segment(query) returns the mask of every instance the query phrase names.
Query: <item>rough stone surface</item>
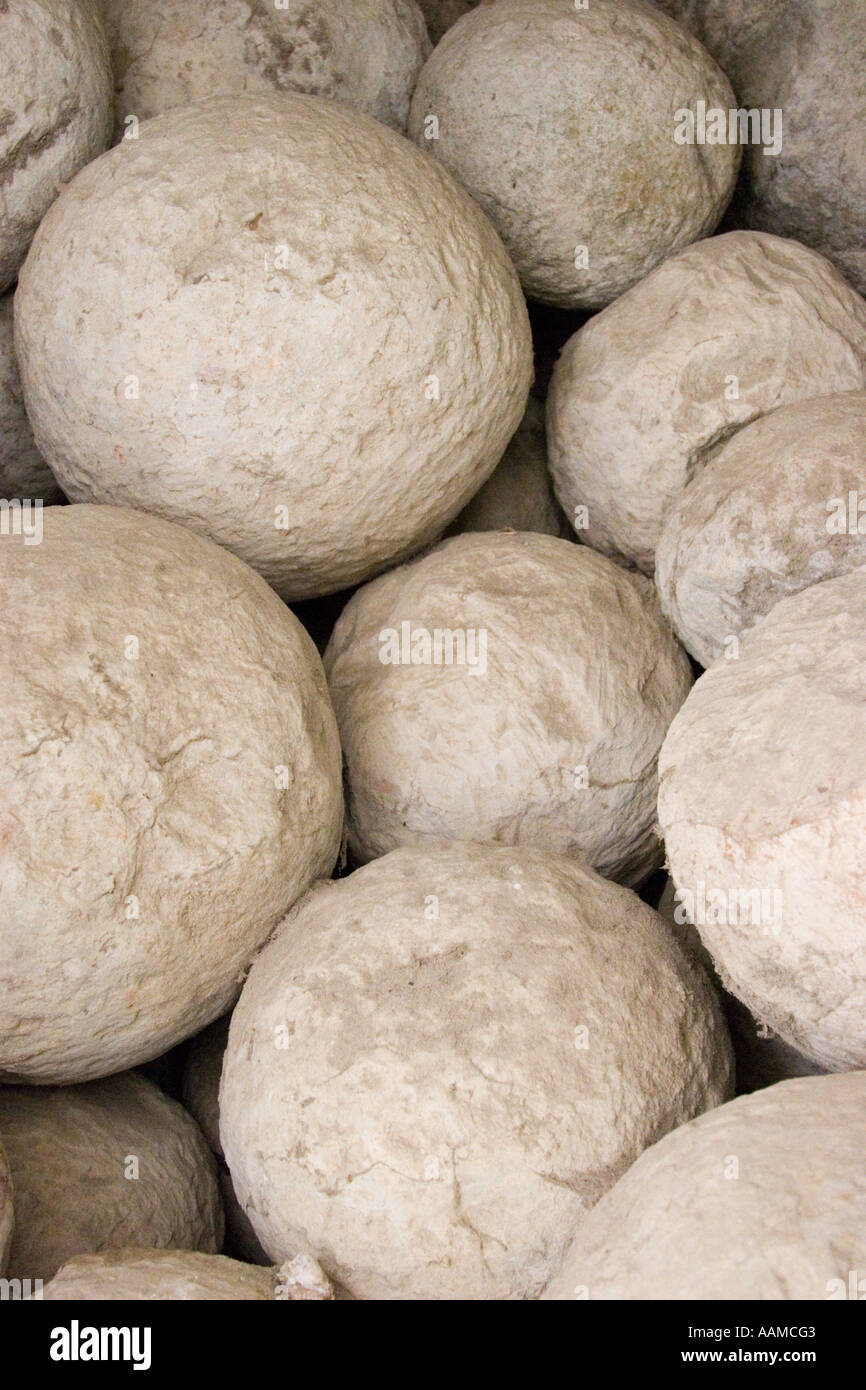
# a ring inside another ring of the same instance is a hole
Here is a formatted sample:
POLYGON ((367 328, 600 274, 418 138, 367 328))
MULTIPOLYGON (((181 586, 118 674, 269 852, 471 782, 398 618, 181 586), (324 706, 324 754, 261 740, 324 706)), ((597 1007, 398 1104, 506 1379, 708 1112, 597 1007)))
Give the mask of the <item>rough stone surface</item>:
POLYGON ((322 1301, 334 1298, 329 1283, 315 1265, 304 1256, 299 1262, 289 1262, 281 1268, 259 1269, 219 1255, 188 1251, 161 1251, 128 1249, 101 1255, 82 1255, 68 1262, 43 1291, 43 1298, 48 1301, 246 1301, 251 1300, 322 1301))
POLYGON ((0 499, 39 499, 52 502, 60 501, 61 493, 53 476, 36 448, 24 407, 13 342, 13 302, 11 294, 0 298, 0 499))
POLYGON ((4 0, 0 7, 0 54, 2 58, 2 82, 0 86, 0 294, 13 283, 38 224, 63 186, 81 167, 106 147, 111 135, 112 107, 110 62, 104 32, 90 0, 4 0))
POLYGON ((16 343, 28 410, 38 445, 71 499, 133 506, 186 523, 248 560, 288 599, 301 599, 352 585, 434 540, 490 475, 523 416, 533 367, 528 315, 513 268, 488 220, 446 172, 380 123, 323 99, 286 94, 265 98, 216 98, 157 117, 74 179, 41 226, 22 275, 16 302, 16 343))
POLYGON ((694 907, 692 917, 726 987, 770 1030, 828 1071, 866 1066, 866 929, 862 907, 866 871, 863 755, 866 733, 862 688, 866 672, 866 640, 862 618, 866 595, 866 569, 861 568, 780 601, 742 645, 739 660, 720 660, 698 681, 670 728, 659 760, 659 816, 672 877, 694 907))
POLYGON ((627 890, 600 879, 585 867, 536 850, 464 845, 438 851, 400 850, 306 896, 255 962, 232 1020, 220 1096, 222 1140, 238 1193, 264 1246, 276 1261, 295 1248, 310 1251, 330 1276, 360 1299, 534 1298, 556 1270, 575 1224, 648 1143, 729 1094, 731 1059, 726 1032, 713 993, 654 912, 627 890))
POLYGON ((12 1241, 14 1220, 13 1198, 10 1168, 1 1142, 0 1144, 0 1276, 5 1272, 12 1241))
POLYGON ((547 1299, 680 1300, 822 1300, 863 1295, 850 1292, 850 1272, 866 1269, 866 1072, 791 1080, 724 1105, 680 1128, 646 1151, 582 1223, 563 1266, 543 1297, 547 1299))
POLYGON ((665 622, 651 582, 570 541, 528 533, 490 532, 454 537, 414 563, 393 571, 359 591, 343 610, 324 658, 342 739, 346 772, 348 842, 360 863, 403 844, 428 844, 450 840, 530 844, 587 860, 602 874, 631 884, 641 881, 661 860, 655 828, 656 768, 660 744, 692 681, 690 664, 665 622), (389 630, 405 653, 434 656, 436 632, 442 638, 438 664, 384 664, 389 630))
POLYGON ((524 419, 490 478, 449 528, 449 533, 509 529, 534 532, 564 537, 573 535, 554 495, 548 464, 543 403, 531 396, 524 419))
POLYGON ((661 0, 662 6, 697 34, 728 74, 744 107, 782 111, 783 146, 778 157, 766 157, 758 145, 745 152, 743 196, 739 210, 751 226, 803 241, 832 260, 862 293, 866 293, 866 152, 862 134, 866 121, 866 26, 861 0, 740 0, 661 0))
POLYGON ((330 872, 339 849, 342 817, 338 736, 319 657, 303 629, 262 580, 234 557, 178 526, 113 507, 45 508, 43 543, 31 546, 12 534, 0 540, 0 742, 0 1081, 62 1082, 92 1079, 157 1056, 230 1008, 252 956, 297 896, 317 877, 330 872))
POLYGON ((567 515, 573 518, 578 505, 588 509, 588 524, 580 538, 601 551, 652 574, 656 548, 668 511, 714 450, 739 428, 779 406, 813 396, 866 388, 866 304, 825 259, 796 243, 755 232, 732 232, 700 242, 667 261, 615 304, 591 320, 570 339, 556 367, 548 401, 548 445, 556 492, 567 515))
POLYGON ((576 10, 572 0, 501 0, 472 10, 444 36, 423 68, 411 105, 409 135, 460 179, 490 216, 509 249, 528 297, 565 307, 599 308, 623 293, 672 252, 713 231, 733 192, 740 160, 738 145, 681 145, 675 141, 675 110, 704 102, 729 109, 735 102, 725 75, 692 36, 644 0, 594 0, 586 10, 576 10), (429 117, 439 120, 433 139, 429 117))
POLYGON ((272 0, 103 0, 114 73, 117 135, 130 129, 124 118, 134 114, 140 121, 186 103, 222 94, 246 93, 301 92, 340 101, 399 130, 405 130, 411 94, 430 46, 423 17, 414 0, 284 0, 278 9, 272 0))
POLYGON ((866 481, 866 391, 816 398, 784 407, 736 433, 695 478, 669 512, 656 555, 656 579, 665 613, 687 650, 705 667, 735 647, 730 642, 747 634, 780 599, 866 563, 866 491, 861 525, 858 490, 866 481))
POLYGON ((224 1225, 213 1160, 199 1129, 183 1109, 143 1078, 131 1072, 75 1087, 55 1088, 0 1087, 0 1132, 12 1173, 16 1218, 8 1269, 9 1277, 48 1280, 72 1256, 128 1245, 219 1251, 224 1225))

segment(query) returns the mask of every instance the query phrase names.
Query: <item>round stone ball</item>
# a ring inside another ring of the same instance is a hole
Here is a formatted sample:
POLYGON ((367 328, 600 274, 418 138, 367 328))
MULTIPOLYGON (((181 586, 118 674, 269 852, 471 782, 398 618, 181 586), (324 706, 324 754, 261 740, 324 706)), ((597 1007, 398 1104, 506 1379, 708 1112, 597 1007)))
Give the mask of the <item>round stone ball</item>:
POLYGON ((0 1275, 5 1273, 12 1242, 14 1222, 14 1214, 11 1175, 5 1152, 0 1142, 0 1275))
POLYGON ((701 102, 727 110, 735 104, 728 80, 698 42, 646 0, 596 0, 581 10, 571 0, 504 0, 474 9, 449 30, 426 63, 412 99, 409 135, 457 176, 486 211, 504 239, 528 297, 567 308, 599 308, 621 295, 670 254, 714 230, 732 194, 740 161, 739 146, 677 144, 675 111, 701 102))
POLYGON ((48 1280, 72 1256, 128 1245, 219 1251, 222 1242, 223 1220, 213 1159, 197 1126, 180 1105, 166 1097, 155 1085, 133 1072, 82 1085, 61 1088, 0 1086, 0 1130, 12 1173, 16 1219, 8 1270, 10 1277, 48 1280))
POLYGON ((828 1071, 866 1067, 866 927, 861 906, 866 870, 862 751, 866 744, 866 719, 861 694, 866 672, 866 645, 862 617, 866 596, 866 571, 863 567, 780 601, 741 646, 738 660, 720 660, 700 678, 670 728, 659 761, 659 817, 673 879, 726 987, 772 1032, 828 1071))
POLYGON ((692 684, 691 665, 662 616, 652 583, 569 541, 530 533, 486 532, 456 537, 358 591, 343 610, 324 657, 344 750, 348 844, 357 862, 365 862, 401 845, 428 845, 451 840, 533 845, 584 859, 604 875, 631 885, 642 881, 661 861, 656 827, 657 756, 668 726, 692 684))
POLYGON ((543 402, 531 396, 525 416, 493 474, 451 525, 449 533, 510 529, 564 537, 573 535, 554 495, 548 463, 543 402))
POLYGON ((706 239, 667 261, 630 292, 586 324, 569 340, 555 369, 548 401, 548 445, 555 487, 562 506, 586 543, 623 562, 653 574, 655 552, 667 514, 700 468, 736 430, 781 405, 816 396, 866 388, 866 303, 824 258, 797 243, 761 233, 739 231, 706 239))
POLYGON ((866 154, 862 137, 866 116, 866 89, 862 77, 866 62, 866 29, 862 0, 763 0, 757 5, 747 0, 662 0, 663 7, 699 37, 730 77, 742 106, 767 112, 773 123, 769 138, 753 139, 744 150, 744 189, 736 211, 751 226, 803 241, 831 259, 862 293, 866 293, 866 154))
POLYGON ((738 93, 742 90, 744 74, 743 64, 750 50, 761 44, 766 30, 779 26, 786 10, 789 16, 799 0, 740 0, 653 0, 658 6, 697 37, 728 75, 738 93))
POLYGON ((866 1071, 843 1075, 793 1079, 722 1106, 677 1129, 645 1152, 580 1225, 569 1253, 543 1298, 554 1300, 815 1300, 863 1298, 862 1272, 866 1264, 866 1170, 863 1163, 863 1135, 866 1128, 866 1071))
POLYGON ((38 445, 70 499, 137 507, 184 523, 242 556, 288 599, 302 599, 353 585, 436 539, 490 475, 523 416, 532 370, 531 334, 517 277, 489 221, 446 172, 381 123, 321 98, 287 95, 218 98, 159 116, 75 178, 39 228, 16 297, 16 342, 27 407, 38 445))
POLYGON ((296 897, 334 865, 341 837, 342 807, 339 741, 320 659, 299 623, 257 574, 209 541, 157 518, 109 507, 48 507, 41 515, 41 544, 12 531, 0 540, 0 734, 5 752, 0 774, 0 1080, 66 1083, 108 1074, 160 1055, 229 1009, 239 991, 243 970, 296 897))
POLYGON ((232 1019, 220 1094, 222 1141, 238 1194, 264 1247, 275 1261, 298 1248, 313 1254, 331 1278, 361 1299, 522 1299, 536 1297, 558 1267, 573 1231, 588 1209, 650 1142, 729 1094, 732 1057, 714 993, 657 916, 633 894, 578 864, 527 848, 455 845, 439 851, 400 849, 342 880, 313 888, 256 960, 232 1019))
POLYGON ((735 656, 738 642, 783 598, 866 563, 866 492, 860 505, 858 490, 866 478, 866 391, 819 397, 784 407, 742 429, 714 455, 669 512, 656 555, 656 578, 665 614, 688 651, 705 667, 727 653, 735 656))
POLYGON ((415 0, 318 0, 315 5, 303 0, 223 0, 109 0, 104 0, 106 28, 110 44, 115 86, 116 134, 133 136, 140 121, 179 106, 216 95, 300 92, 340 101, 401 131, 406 129, 410 98, 430 46, 424 20, 415 0))
POLYGON ((220 1255, 192 1251, 129 1249, 79 1256, 69 1261, 42 1291, 44 1301, 321 1301, 333 1299, 333 1290, 314 1262, 304 1256, 279 1268, 260 1269, 220 1255))
POLYGON ((37 450, 24 406, 13 341, 13 298, 11 294, 0 298, 0 498, 56 502, 61 499, 61 494, 53 475, 37 450))
POLYGON ((65 184, 86 163, 104 150, 110 139, 112 124, 112 86, 108 46, 93 0, 5 0, 0 7, 0 209, 0 294, 12 284, 40 221, 65 184))

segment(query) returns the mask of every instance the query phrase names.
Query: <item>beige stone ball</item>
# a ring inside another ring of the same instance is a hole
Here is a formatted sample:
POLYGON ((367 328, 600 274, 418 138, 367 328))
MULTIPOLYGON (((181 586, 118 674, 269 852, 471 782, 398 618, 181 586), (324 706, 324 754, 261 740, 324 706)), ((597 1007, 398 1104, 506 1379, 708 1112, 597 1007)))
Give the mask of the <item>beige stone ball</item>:
POLYGON ((862 1160, 866 1130, 866 1071, 842 1075, 793 1079, 726 1104, 686 1124, 646 1151, 585 1219, 562 1266, 543 1297, 554 1300, 834 1300, 863 1297, 866 1262, 866 1171, 862 1160))
POLYGON ((760 140, 752 138, 744 151, 744 179, 737 211, 747 225, 804 242, 831 259, 861 293, 866 293, 866 147, 861 136, 866 122, 866 29, 862 0, 667 0, 660 0, 664 8, 697 35, 729 75, 743 109, 761 111, 765 129, 760 140))
POLYGON ((779 600, 866 563, 866 491, 860 496, 866 477, 866 391, 817 397, 785 406, 738 431, 706 464, 669 511, 656 554, 656 579, 664 612, 686 648, 705 668, 724 655, 735 655, 738 642, 756 626, 779 600))
POLYGON ((735 102, 728 80, 696 39, 645 0, 595 0, 583 9, 570 0, 503 0, 472 10, 447 32, 424 66, 412 100, 408 134, 455 175, 474 196, 499 230, 529 298, 568 308, 599 308, 621 295, 669 255, 715 229, 733 191, 740 160, 739 145, 689 145, 676 142, 676 110, 704 103, 729 109, 735 102))
POLYGON ((862 688, 866 673, 866 639, 862 617, 866 600, 866 567, 781 600, 743 643, 738 660, 719 660, 701 677, 671 725, 660 756, 658 815, 673 879, 725 985, 764 1026, 825 1070, 850 1070, 866 1066, 866 924, 861 906, 866 880, 866 814, 862 765, 866 734, 862 688))
POLYGON ((222 1142, 238 1194, 265 1249, 276 1262, 296 1249, 308 1250, 349 1293, 363 1299, 519 1299, 536 1297, 558 1267, 576 1224, 647 1144, 730 1094, 732 1055, 712 989, 654 912, 632 894, 581 865, 527 848, 456 845, 441 851, 399 849, 344 879, 312 889, 255 962, 232 1020, 220 1095, 222 1142))
POLYGON ((300 92, 340 101, 399 130, 405 130, 411 94, 430 47, 423 16, 414 0, 298 0, 164 0, 103 0, 114 74, 117 135, 134 132, 133 116, 138 122, 181 105, 216 95, 300 92))
POLYGON ((323 1301, 333 1299, 333 1292, 326 1278, 307 1256, 278 1268, 260 1269, 220 1255, 189 1251, 140 1249, 79 1256, 67 1262, 42 1292, 45 1301, 323 1301))
POLYGON ((337 623, 324 659, 344 749, 348 846, 362 863, 400 845, 454 840, 533 845, 584 859, 604 875, 632 885, 644 879, 661 860, 656 829, 656 759, 664 736, 692 681, 690 665, 663 618, 653 586, 584 546, 536 533, 483 532, 455 537, 413 563, 392 571, 355 593, 337 623))
POLYGON ((656 549, 668 512, 713 453, 740 428, 776 408, 803 399, 866 387, 866 303, 824 258, 795 242, 756 232, 731 232, 702 241, 668 260, 622 298, 587 323, 568 342, 556 366, 548 400, 548 446, 557 496, 585 542, 626 564, 653 574, 656 549))
POLYGON ((0 770, 0 1082, 68 1083, 108 1074, 158 1056, 226 1011, 237 996, 246 965, 297 896, 334 865, 341 837, 342 805, 339 741, 320 658, 297 620, 255 572, 207 540, 157 518, 111 507, 46 507, 40 543, 12 533, 0 538, 0 737, 5 751, 0 770))
POLYGON ((12 285, 40 221, 69 178, 108 145, 112 123, 112 100, 110 60, 103 28, 92 0, 5 0, 0 9, 0 294, 12 285))
POLYGON ((8 1262, 8 1277, 49 1280, 70 1257, 131 1244, 218 1252, 223 1238, 223 1221, 214 1162, 200 1131, 185 1110, 139 1074, 127 1073, 77 1087, 0 1087, 0 1133, 11 1170, 16 1220, 8 1262))
POLYGON ((214 98, 157 117, 74 179, 39 229, 16 296, 16 345, 27 407, 38 445, 70 499, 136 507, 188 525, 247 560, 288 600, 312 597, 357 583, 436 539, 493 471, 524 413, 533 365, 528 315, 514 270, 489 221, 443 169, 379 122, 324 99, 287 94, 214 98))

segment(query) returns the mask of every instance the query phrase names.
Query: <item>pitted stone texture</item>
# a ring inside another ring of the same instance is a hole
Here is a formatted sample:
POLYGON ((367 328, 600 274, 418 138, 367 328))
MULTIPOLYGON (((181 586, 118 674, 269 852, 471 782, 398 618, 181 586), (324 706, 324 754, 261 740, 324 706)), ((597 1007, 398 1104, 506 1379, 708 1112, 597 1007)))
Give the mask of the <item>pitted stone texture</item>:
POLYGON ((862 907, 866 877, 866 815, 863 762, 866 734, 862 691, 866 670, 866 639, 862 617, 866 596, 866 569, 860 568, 780 601, 742 644, 739 660, 720 660, 698 681, 670 728, 659 761, 659 818, 673 880, 695 906, 694 921, 726 987, 775 1034, 827 1070, 849 1070, 866 1065, 866 921, 862 907))
POLYGON ((112 89, 108 48, 100 21, 91 0, 5 0, 0 7, 0 54, 3 60, 0 87, 0 294, 12 284, 40 221, 66 182, 86 163, 104 150, 110 139, 112 120, 112 89))
POLYGON ((790 1080, 722 1106, 681 1127, 645 1152, 583 1222, 561 1269, 543 1297, 555 1300, 821 1300, 864 1296, 855 1290, 866 1264, 866 1072, 790 1080))
POLYGON ((430 46, 423 16, 414 0, 281 0, 278 7, 273 0, 103 0, 115 82, 116 133, 120 136, 131 129, 130 114, 140 121, 187 103, 217 95, 292 91, 326 97, 367 113, 399 131, 406 128, 410 98, 430 46))
POLYGON ((31 546, 12 534, 0 539, 0 737, 5 752, 0 767, 0 1080, 62 1083, 90 1079, 156 1057, 227 1010, 237 995, 246 965, 297 896, 334 865, 340 841, 342 814, 339 742, 320 659, 300 624, 256 574, 210 542, 158 519, 109 507, 45 508, 43 543, 31 546))
POLYGON ((866 391, 816 398, 784 407, 739 431, 707 464, 670 511, 657 550, 656 578, 664 611, 687 650, 705 667, 726 653, 733 655, 732 641, 748 634, 779 600, 866 563, 866 490, 862 497, 862 528, 859 491, 866 482, 866 391))
POLYGON ((700 38, 726 71, 744 107, 782 112, 782 148, 778 156, 766 157, 759 144, 747 147, 744 158, 744 194, 739 211, 750 226, 805 242, 832 260, 861 293, 866 293, 866 144, 862 138, 866 121, 866 24, 861 0, 706 0, 660 0, 664 8, 700 38))
POLYGON ((345 753, 348 845, 361 863, 404 844, 430 844, 453 840, 533 845, 584 859, 604 875, 631 884, 641 882, 660 861, 661 851, 655 828, 658 751, 671 720, 691 687, 690 662, 664 620, 653 585, 585 547, 562 539, 528 533, 486 532, 454 537, 420 559, 372 582, 351 598, 336 626, 324 659, 345 753), (426 664, 402 664, 402 657, 431 644, 439 632, 441 657, 426 664), (394 652, 382 637, 394 633, 394 652))
POLYGON ((465 845, 438 851, 400 850, 306 896, 255 962, 232 1020, 220 1096, 222 1140, 237 1191, 264 1246, 276 1261, 298 1247, 314 1254, 327 1274, 359 1298, 515 1299, 536 1297, 558 1267, 575 1225, 648 1143, 730 1094, 730 1045, 714 994, 658 917, 631 892, 601 879, 583 866, 534 850, 465 845))
POLYGON ((186 524, 242 556, 288 599, 311 597, 356 583, 436 539, 492 472, 524 413, 533 365, 528 315, 514 270, 489 221, 444 171, 379 122, 328 101, 286 93, 272 98, 233 97, 189 105, 144 124, 139 141, 125 141, 75 178, 43 223, 21 277, 16 303, 16 343, 25 396, 37 443, 71 499, 133 506, 186 524))
POLYGON ((128 1073, 80 1086, 54 1088, 0 1087, 0 1132, 12 1173, 16 1220, 8 1268, 9 1277, 48 1280, 71 1257, 119 1246, 142 1245, 218 1252, 222 1241, 223 1220, 213 1159, 199 1130, 183 1108, 142 1077, 128 1073))
POLYGON ((595 0, 585 9, 576 9, 573 0, 502 0, 473 10, 446 34, 424 66, 412 101, 408 134, 453 172, 490 216, 508 248, 528 297, 564 307, 599 308, 617 298, 669 255, 714 230, 733 192, 740 161, 739 145, 682 145, 675 140, 675 110, 702 102, 728 110, 735 102, 728 80, 696 39, 645 0, 595 0))
POLYGON ((556 367, 548 401, 548 446, 557 496, 570 518, 580 505, 588 510, 588 526, 580 530, 581 539, 612 557, 652 574, 658 541, 669 510, 712 453, 738 429, 779 406, 805 398, 866 388, 866 304, 825 259, 795 242, 755 232, 733 232, 702 241, 667 261, 615 304, 591 320, 570 339, 556 367))

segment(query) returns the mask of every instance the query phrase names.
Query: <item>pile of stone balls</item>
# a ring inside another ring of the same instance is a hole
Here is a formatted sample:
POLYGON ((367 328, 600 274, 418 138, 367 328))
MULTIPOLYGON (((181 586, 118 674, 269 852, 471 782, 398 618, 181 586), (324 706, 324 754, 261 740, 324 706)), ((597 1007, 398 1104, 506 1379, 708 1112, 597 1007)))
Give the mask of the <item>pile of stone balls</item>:
POLYGON ((0 1268, 20 1296, 65 1299, 833 1299, 866 1294, 866 10, 861 0, 317 0, 3 0, 0 24, 0 1268))

